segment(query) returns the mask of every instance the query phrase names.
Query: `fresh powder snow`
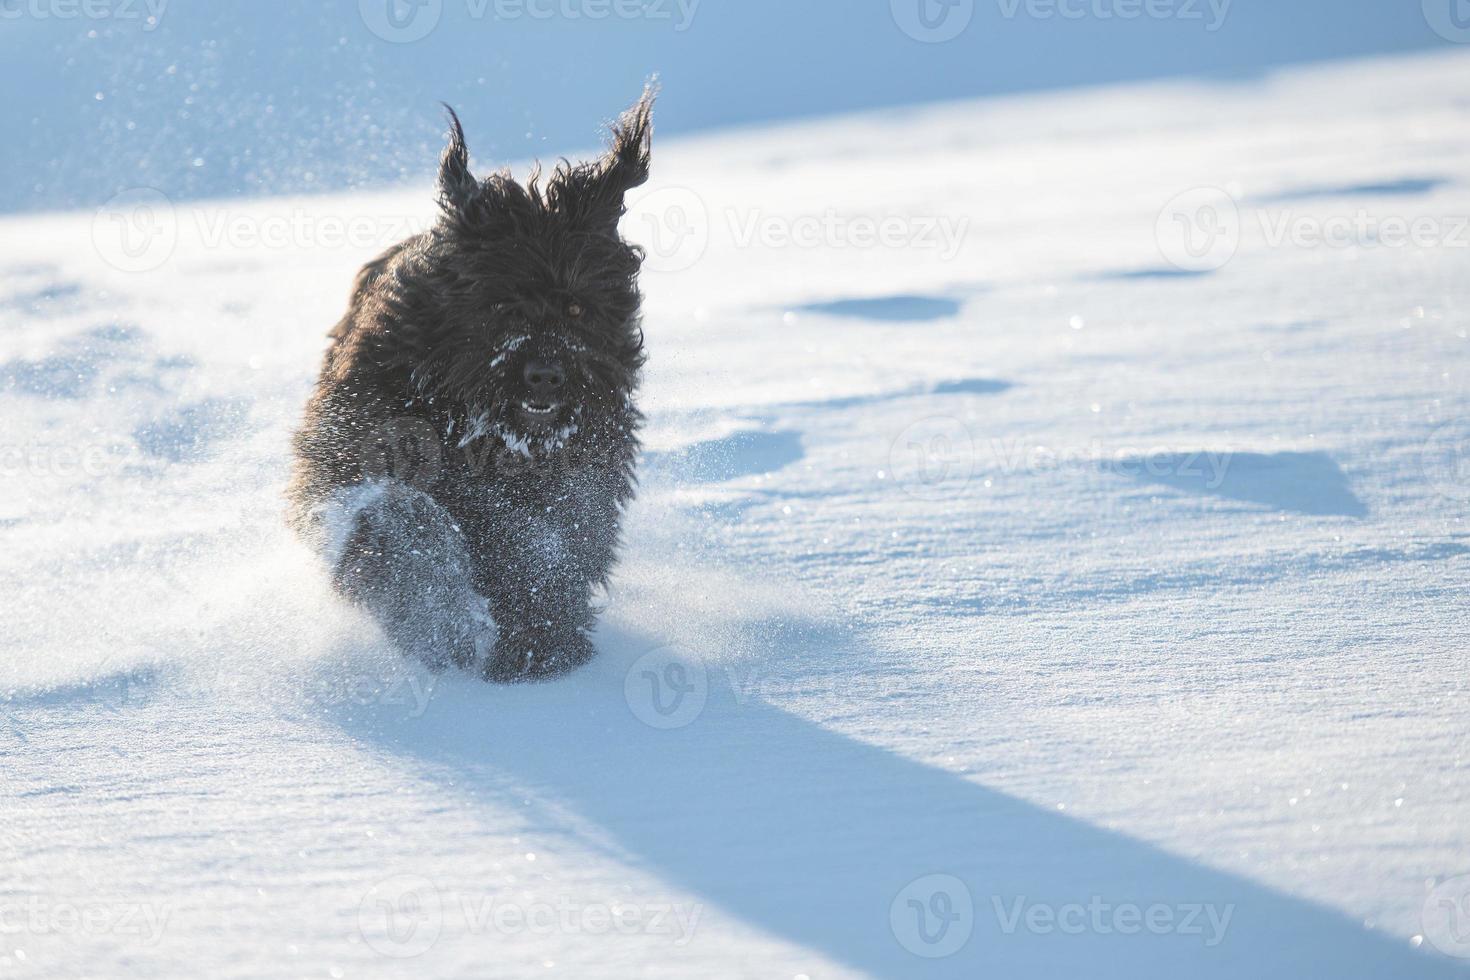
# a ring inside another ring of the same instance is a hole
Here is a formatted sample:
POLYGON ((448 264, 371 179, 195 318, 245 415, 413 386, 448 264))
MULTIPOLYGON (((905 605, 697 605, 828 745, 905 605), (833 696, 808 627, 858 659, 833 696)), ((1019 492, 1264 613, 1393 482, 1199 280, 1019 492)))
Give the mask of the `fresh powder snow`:
POLYGON ((286 198, 176 202, 144 190, 94 211, 0 218, 0 545, 0 976, 917 977, 1401 978, 1470 976, 1470 601, 1470 231, 1470 51, 1301 67, 1234 81, 1164 82, 943 104, 662 141, 624 230, 646 246, 646 453, 591 666, 553 684, 505 687, 415 668, 329 590, 324 569, 282 524, 289 439, 357 267, 434 213, 429 179, 399 190, 286 198))

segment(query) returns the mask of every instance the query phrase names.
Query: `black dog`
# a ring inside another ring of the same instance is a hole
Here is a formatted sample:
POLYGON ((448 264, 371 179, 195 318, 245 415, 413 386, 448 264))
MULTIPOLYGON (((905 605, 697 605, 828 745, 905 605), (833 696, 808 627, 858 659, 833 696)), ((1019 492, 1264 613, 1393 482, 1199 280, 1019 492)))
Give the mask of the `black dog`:
POLYGON ((541 187, 536 173, 522 187, 505 171, 479 181, 470 174, 462 128, 456 115, 439 174, 441 216, 433 229, 392 247, 360 271, 345 316, 336 326, 305 421, 294 442, 296 462, 290 493, 292 524, 328 557, 338 590, 369 610, 400 648, 437 669, 475 664, 491 634, 496 641, 481 665, 485 678, 501 681, 545 678, 573 669, 593 657, 591 592, 611 574, 621 513, 633 495, 639 414, 632 401, 644 360, 637 279, 643 254, 617 231, 626 193, 649 175, 652 95, 649 91, 616 123, 607 155, 593 164, 561 164, 541 187))

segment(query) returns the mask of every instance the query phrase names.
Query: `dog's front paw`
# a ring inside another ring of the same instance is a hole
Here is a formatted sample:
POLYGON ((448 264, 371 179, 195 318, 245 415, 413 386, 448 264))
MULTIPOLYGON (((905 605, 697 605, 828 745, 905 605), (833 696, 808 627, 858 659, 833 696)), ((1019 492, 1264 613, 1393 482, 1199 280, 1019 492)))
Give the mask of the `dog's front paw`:
POLYGON ((483 666, 482 672, 485 680, 501 683, 547 680, 573 670, 589 661, 596 654, 591 639, 579 630, 555 633, 508 631, 501 635, 483 666))
POLYGON ((474 632, 466 628, 444 628, 436 630, 411 633, 400 639, 404 652, 408 657, 421 663, 435 674, 441 674, 452 667, 465 670, 471 669, 477 661, 481 645, 474 632))

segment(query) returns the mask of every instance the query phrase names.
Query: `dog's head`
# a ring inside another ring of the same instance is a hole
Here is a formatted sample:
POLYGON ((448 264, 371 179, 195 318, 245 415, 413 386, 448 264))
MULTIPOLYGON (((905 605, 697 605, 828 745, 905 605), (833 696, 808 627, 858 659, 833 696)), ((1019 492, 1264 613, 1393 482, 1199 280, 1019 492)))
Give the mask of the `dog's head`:
POLYGON ((471 175, 462 127, 451 108, 451 136, 442 158, 439 179, 441 217, 428 241, 428 263, 437 310, 413 374, 420 392, 458 405, 469 439, 495 436, 514 449, 556 448, 578 433, 588 436, 600 426, 629 425, 637 418, 630 400, 644 359, 637 279, 643 252, 621 238, 618 229, 626 192, 646 182, 650 167, 651 89, 613 126, 611 144, 600 160, 576 165, 564 161, 543 181, 538 169, 523 186, 504 171, 480 180, 471 175))

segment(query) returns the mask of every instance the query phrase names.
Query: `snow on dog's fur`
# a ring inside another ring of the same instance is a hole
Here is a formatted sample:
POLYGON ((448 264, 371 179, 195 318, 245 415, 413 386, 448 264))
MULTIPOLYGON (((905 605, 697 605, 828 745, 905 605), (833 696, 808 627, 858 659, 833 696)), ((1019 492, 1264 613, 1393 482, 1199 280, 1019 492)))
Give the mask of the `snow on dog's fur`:
POLYGON ((632 401, 644 359, 637 280, 642 254, 617 231, 626 192, 646 181, 650 169, 651 90, 616 123, 607 155, 592 163, 559 166, 543 183, 538 172, 522 185, 502 171, 480 181, 471 174, 462 128, 455 114, 439 174, 441 217, 433 229, 392 247, 359 272, 347 313, 331 333, 331 344, 295 443, 296 465, 290 492, 293 524, 328 558, 338 590, 370 611, 400 648, 436 667, 473 665, 488 643, 490 618, 498 635, 480 665, 487 679, 543 678, 577 667, 592 656, 590 596, 613 568, 621 512, 633 495, 639 414, 632 401))

